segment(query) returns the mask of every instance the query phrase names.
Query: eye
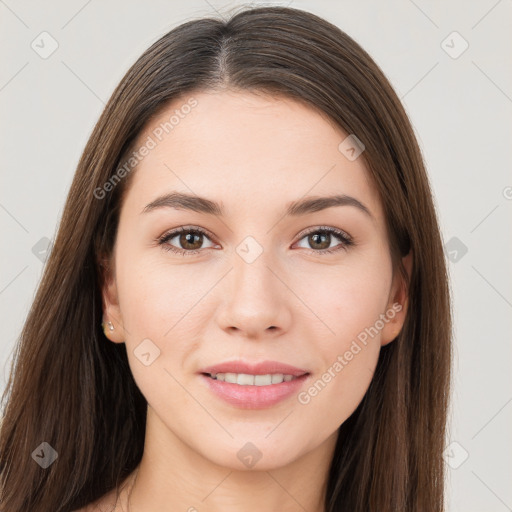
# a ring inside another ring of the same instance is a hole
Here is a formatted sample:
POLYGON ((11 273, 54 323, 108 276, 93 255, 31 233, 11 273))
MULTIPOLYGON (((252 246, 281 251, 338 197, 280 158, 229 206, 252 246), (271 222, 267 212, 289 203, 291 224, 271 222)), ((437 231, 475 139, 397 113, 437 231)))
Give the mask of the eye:
MULTIPOLYGON (((210 239, 210 235, 203 229, 198 227, 180 227, 166 233, 158 239, 158 244, 165 250, 170 251, 183 256, 197 254, 202 249, 216 247, 210 239), (205 238, 210 241, 210 247, 204 247, 203 244, 205 238), (170 243, 175 239, 175 243, 170 243)), ((349 247, 355 245, 351 237, 341 230, 331 227, 323 226, 311 229, 304 234, 298 243, 304 240, 311 246, 310 252, 316 254, 333 253, 343 249, 345 250, 349 247), (336 245, 332 246, 332 242, 336 239, 340 242, 336 245)))
MULTIPOLYGON (((205 238, 209 240, 209 236, 206 231, 201 228, 196 227, 192 228, 188 227, 180 227, 165 234, 160 238, 158 240, 159 245, 161 245, 163 249, 182 255, 182 256, 196 254, 203 248, 203 239, 205 238), (175 243, 180 247, 170 244, 173 239, 177 239, 175 243)), ((211 247, 215 245, 210 241, 211 247)))
POLYGON ((355 245, 351 237, 344 232, 338 229, 325 226, 310 229, 299 241, 306 240, 306 243, 310 245, 314 254, 332 253, 344 249, 345 251, 349 247, 355 245), (334 246, 330 245, 334 240, 332 239, 338 239, 341 243, 334 246))

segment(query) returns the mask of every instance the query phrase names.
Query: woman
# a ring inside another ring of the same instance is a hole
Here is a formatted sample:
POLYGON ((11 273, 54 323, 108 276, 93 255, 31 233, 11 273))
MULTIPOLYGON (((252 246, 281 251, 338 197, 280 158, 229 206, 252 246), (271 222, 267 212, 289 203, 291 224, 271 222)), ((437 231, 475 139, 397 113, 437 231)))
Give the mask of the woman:
POLYGON ((75 174, 55 243, 36 297, 20 338, 6 393, 0 437, 1 511, 18 512, 93 510, 165 511, 196 510, 421 511, 443 511, 443 452, 450 382, 451 322, 448 281, 436 213, 422 157, 410 123, 389 82, 368 54, 344 32, 313 14, 291 8, 267 7, 242 11, 229 20, 201 19, 184 23, 161 38, 138 59, 115 90, 89 140, 75 174))

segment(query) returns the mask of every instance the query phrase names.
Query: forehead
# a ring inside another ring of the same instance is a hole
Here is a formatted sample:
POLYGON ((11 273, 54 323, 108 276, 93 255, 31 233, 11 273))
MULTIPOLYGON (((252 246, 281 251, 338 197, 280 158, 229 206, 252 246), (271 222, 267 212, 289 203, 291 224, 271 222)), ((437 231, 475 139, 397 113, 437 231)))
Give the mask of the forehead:
POLYGON ((349 195, 361 200, 369 207, 376 218, 383 217, 378 195, 371 182, 363 158, 349 160, 339 148, 348 135, 323 114, 304 104, 289 98, 243 92, 223 91, 219 92, 198 92, 183 96, 169 103, 145 128, 135 143, 136 151, 144 145, 151 147, 136 167, 128 196, 140 203, 154 199, 155 195, 177 190, 210 198, 224 204, 228 213, 232 202, 248 208, 280 205, 307 196, 331 195, 336 193, 349 195))

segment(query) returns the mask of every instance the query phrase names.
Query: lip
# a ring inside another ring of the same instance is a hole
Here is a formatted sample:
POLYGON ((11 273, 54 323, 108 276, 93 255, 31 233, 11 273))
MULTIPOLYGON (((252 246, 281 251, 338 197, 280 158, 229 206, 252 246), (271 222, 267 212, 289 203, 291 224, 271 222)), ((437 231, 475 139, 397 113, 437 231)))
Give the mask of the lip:
POLYGON ((222 373, 241 373, 255 375, 262 375, 279 373, 292 375, 298 377, 310 373, 306 370, 302 369, 283 363, 276 361, 265 361, 251 364, 243 361, 229 361, 204 368, 198 372, 211 374, 222 373))
POLYGON ((310 373, 305 370, 286 364, 274 361, 266 361, 254 364, 246 363, 242 361, 231 361, 204 368, 199 372, 201 379, 214 394, 231 405, 243 409, 263 409, 271 407, 291 396, 297 394, 299 390, 310 377, 310 373), (283 381, 282 383, 263 386, 249 385, 241 385, 213 379, 208 375, 218 373, 243 373, 255 375, 263 375, 277 373, 292 375, 297 378, 290 381, 283 381))

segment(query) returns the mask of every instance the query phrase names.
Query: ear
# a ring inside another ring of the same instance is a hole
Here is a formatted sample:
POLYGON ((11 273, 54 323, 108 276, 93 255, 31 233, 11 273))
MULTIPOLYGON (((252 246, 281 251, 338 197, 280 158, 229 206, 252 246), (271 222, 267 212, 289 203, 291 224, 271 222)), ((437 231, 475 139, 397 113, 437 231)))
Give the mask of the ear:
MULTIPOLYGON (((402 275, 397 271, 394 278, 385 315, 389 319, 385 324, 381 334, 381 346, 386 345, 396 339, 404 324, 408 308, 408 287, 402 275)), ((401 259, 410 281, 411 276, 413 261, 412 249, 406 256, 401 259)))
POLYGON ((125 331, 123 325, 122 316, 119 304, 116 280, 115 278, 114 265, 113 261, 103 259, 100 264, 101 270, 102 292, 103 316, 103 330, 106 337, 111 341, 115 343, 123 343, 125 340, 125 331))

